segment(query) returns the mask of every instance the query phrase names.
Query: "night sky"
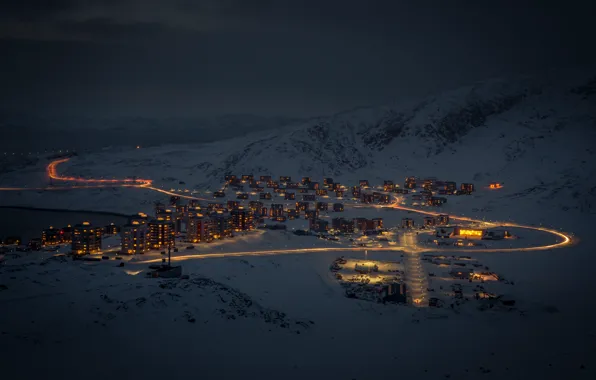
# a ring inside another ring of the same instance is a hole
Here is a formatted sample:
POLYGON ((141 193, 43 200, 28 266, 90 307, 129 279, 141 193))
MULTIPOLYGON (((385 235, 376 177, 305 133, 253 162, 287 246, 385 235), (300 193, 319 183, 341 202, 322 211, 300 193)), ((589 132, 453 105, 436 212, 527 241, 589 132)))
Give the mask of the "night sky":
POLYGON ((433 1, 281 0, 154 0, 54 1, 4 0, 0 13, 0 99, 4 108, 28 111, 91 115, 194 116, 225 113, 249 113, 266 115, 311 116, 331 113, 359 106, 382 104, 425 95, 492 77, 587 64, 595 61, 596 52, 593 48, 595 1, 549 1, 489 1, 437 0, 433 1))

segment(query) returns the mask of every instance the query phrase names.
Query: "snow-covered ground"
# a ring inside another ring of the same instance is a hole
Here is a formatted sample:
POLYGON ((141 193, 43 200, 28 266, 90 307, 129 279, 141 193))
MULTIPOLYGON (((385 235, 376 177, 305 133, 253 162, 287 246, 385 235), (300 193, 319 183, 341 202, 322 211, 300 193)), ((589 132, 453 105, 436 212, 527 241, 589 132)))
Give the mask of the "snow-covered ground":
MULTIPOLYGON (((401 107, 358 110, 296 126, 198 147, 178 145, 134 150, 116 148, 74 158, 58 169, 72 175, 150 178, 165 189, 184 188, 203 192, 220 187, 224 173, 310 176, 322 182, 323 175, 349 185, 362 178, 380 185, 385 178, 401 184, 406 176, 417 175, 477 184, 477 192, 470 196, 450 197, 442 212, 500 221, 552 226, 574 234, 579 244, 547 251, 521 252, 472 252, 473 259, 515 284, 497 284, 516 301, 516 311, 467 309, 453 310, 379 304, 347 298, 328 266, 339 255, 363 260, 362 252, 349 251, 237 257, 217 257, 178 261, 190 279, 162 280, 144 278, 148 260, 162 257, 157 253, 127 261, 122 268, 115 259, 95 263, 47 259, 49 252, 6 257, 0 267, 0 364, 11 378, 37 378, 48 375, 66 378, 161 378, 168 376, 211 378, 340 379, 449 378, 454 379, 595 378, 596 335, 593 272, 596 268, 593 236, 596 168, 594 161, 595 121, 594 75, 562 80, 506 82, 492 81, 401 107), (504 188, 494 191, 483 188, 491 181, 504 182, 504 188)), ((0 204, 109 211, 125 213, 152 212, 152 202, 165 196, 147 189, 92 189, 88 190, 0 192, 0 204)), ((197 254, 307 247, 341 247, 343 243, 292 235, 291 228, 305 225, 302 220, 288 223, 290 230, 258 232, 204 247, 197 245, 197 254)), ((0 186, 45 186, 43 159, 0 176, 0 186)), ((396 225, 405 215, 421 221, 421 216, 393 210, 358 209, 348 211, 367 217, 382 216, 386 226, 396 225)), ((539 232, 513 232, 524 239, 491 243, 498 245, 529 244, 544 240, 539 232)), ((368 251, 369 260, 402 261, 399 251, 368 251)), ((424 268, 444 278, 435 264, 423 263, 424 268)))

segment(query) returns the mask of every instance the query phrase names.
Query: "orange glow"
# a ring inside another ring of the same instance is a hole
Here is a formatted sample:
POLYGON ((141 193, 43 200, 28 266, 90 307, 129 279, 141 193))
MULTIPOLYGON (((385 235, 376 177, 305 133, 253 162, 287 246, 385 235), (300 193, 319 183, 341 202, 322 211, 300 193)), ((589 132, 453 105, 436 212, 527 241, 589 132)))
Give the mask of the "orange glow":
POLYGON ((481 230, 461 229, 459 231, 459 235, 463 236, 478 237, 482 237, 483 233, 483 231, 481 230))
POLYGON ((500 183, 490 183, 489 188, 492 189, 499 189, 503 187, 504 186, 500 183))

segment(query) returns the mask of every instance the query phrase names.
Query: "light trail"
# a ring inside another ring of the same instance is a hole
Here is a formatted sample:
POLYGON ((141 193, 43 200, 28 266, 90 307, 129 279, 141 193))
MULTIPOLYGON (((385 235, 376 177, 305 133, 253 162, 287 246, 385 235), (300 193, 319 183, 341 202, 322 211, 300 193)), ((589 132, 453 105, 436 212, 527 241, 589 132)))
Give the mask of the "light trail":
POLYGON ((131 184, 136 185, 140 187, 148 186, 152 184, 152 180, 144 179, 87 179, 76 177, 62 176, 58 174, 57 169, 58 165, 69 161, 71 158, 63 158, 51 162, 47 167, 46 172, 49 178, 56 180, 63 181, 68 181, 88 183, 97 184, 105 183, 120 184, 131 184))
MULTIPOLYGON (((57 169, 58 165, 68 162, 71 158, 63 158, 52 161, 47 167, 46 171, 49 178, 59 181, 72 181, 89 185, 75 185, 59 187, 26 188, 22 187, 0 188, 0 191, 57 191, 75 189, 106 188, 123 187, 147 189, 171 196, 177 196, 184 199, 210 201, 210 199, 181 194, 151 186, 153 180, 145 179, 86 179, 59 175, 57 169)), ((490 226, 502 226, 533 230, 548 233, 562 239, 556 243, 547 245, 521 248, 469 249, 439 249, 429 248, 424 251, 471 252, 477 251, 488 252, 539 251, 560 248, 576 242, 570 235, 550 228, 525 225, 505 222, 501 223, 495 222, 487 222, 482 220, 449 214, 450 219, 475 223, 479 223, 490 226)), ((285 254, 305 252, 336 251, 356 251, 365 249, 360 247, 356 248, 347 247, 345 248, 320 248, 285 250, 236 252, 178 256, 178 261, 182 257, 193 257, 199 258, 262 255, 285 254)), ((437 216, 445 213, 427 211, 399 205, 399 198, 394 196, 395 203, 387 205, 361 204, 346 204, 345 207, 362 208, 388 208, 432 216, 437 216)), ((400 251, 399 246, 389 248, 379 248, 374 250, 400 251)))
MULTIPOLYGON (((381 247, 372 249, 365 247, 342 247, 336 248, 332 247, 310 248, 285 249, 275 250, 242 251, 238 252, 229 252, 211 253, 195 254, 172 256, 171 261, 182 261, 192 259, 224 258, 227 257, 252 256, 265 256, 289 254, 295 254, 319 252, 331 252, 360 251, 403 251, 405 247, 395 247, 381 247)), ((133 262, 137 264, 158 263, 162 262, 162 258, 133 262)))

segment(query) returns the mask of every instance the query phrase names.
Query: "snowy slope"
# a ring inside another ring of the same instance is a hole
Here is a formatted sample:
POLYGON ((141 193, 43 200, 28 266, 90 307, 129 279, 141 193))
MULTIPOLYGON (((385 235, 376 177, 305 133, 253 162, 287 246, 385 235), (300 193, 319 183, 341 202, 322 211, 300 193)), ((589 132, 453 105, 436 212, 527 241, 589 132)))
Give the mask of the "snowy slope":
POLYGON ((72 173, 88 176, 136 176, 154 179, 158 185, 177 188, 182 180, 187 188, 207 189, 219 186, 225 173, 244 174, 261 174, 322 177, 331 176, 346 184, 365 178, 377 183, 388 178, 401 184, 408 175, 434 176, 459 182, 472 181, 478 187, 487 186, 490 181, 500 181, 506 184, 500 195, 516 198, 532 195, 534 200, 555 204, 558 209, 574 209, 584 213, 595 213, 596 191, 593 141, 596 141, 596 73, 573 76, 508 80, 492 80, 400 106, 358 109, 284 128, 199 146, 183 145, 166 146, 136 150, 114 149, 81 157, 64 166, 72 173))

